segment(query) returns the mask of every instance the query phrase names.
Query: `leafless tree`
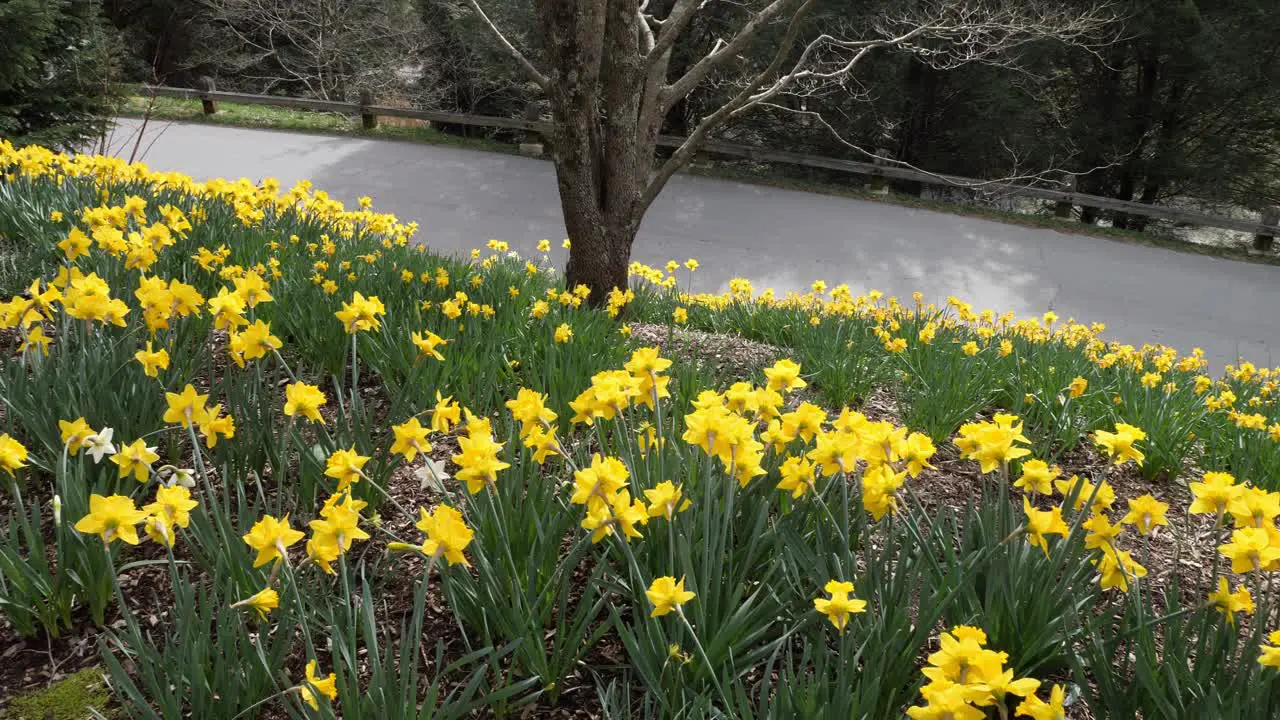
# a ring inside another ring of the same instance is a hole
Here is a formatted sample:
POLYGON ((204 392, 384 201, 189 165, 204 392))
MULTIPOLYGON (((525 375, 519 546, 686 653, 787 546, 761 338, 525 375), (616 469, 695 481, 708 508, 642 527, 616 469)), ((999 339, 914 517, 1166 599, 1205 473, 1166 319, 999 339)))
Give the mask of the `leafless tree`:
POLYGON ((712 132, 759 105, 798 105, 783 99, 829 91, 852 81, 860 62, 873 52, 889 49, 910 53, 939 69, 977 62, 1013 67, 1019 48, 1034 41, 1054 40, 1088 46, 1098 42, 1113 18, 1103 6, 1081 11, 1056 0, 921 0, 897 15, 885 16, 864 28, 823 28, 809 17, 818 0, 533 0, 540 47, 536 53, 521 48, 484 8, 495 0, 467 0, 494 39, 543 91, 549 103, 554 127, 550 140, 567 231, 573 242, 567 270, 568 282, 588 284, 597 303, 613 287, 625 287, 632 245, 645 212, 675 172, 689 162, 712 132), (711 83, 731 83, 731 98, 698 120, 684 143, 662 161, 655 162, 656 142, 666 115, 695 90, 711 83), (718 38, 679 74, 671 72, 671 57, 695 19, 714 5, 736 8, 738 19, 733 32, 718 38), (768 62, 753 65, 746 57, 763 53, 768 62))
POLYGON ((237 78, 255 82, 266 92, 281 84, 301 86, 309 95, 324 99, 344 100, 356 89, 368 89, 378 94, 406 86, 421 75, 423 69, 416 66, 432 36, 423 28, 414 3, 407 0, 202 0, 226 41, 214 44, 208 58, 219 66, 228 67, 237 78))

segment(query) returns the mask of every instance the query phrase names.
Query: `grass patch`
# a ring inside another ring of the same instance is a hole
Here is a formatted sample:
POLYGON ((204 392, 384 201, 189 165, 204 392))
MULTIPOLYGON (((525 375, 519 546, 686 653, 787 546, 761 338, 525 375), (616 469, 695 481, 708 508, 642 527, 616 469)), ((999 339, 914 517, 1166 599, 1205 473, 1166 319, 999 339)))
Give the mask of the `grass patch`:
POLYGON ((215 115, 205 115, 199 102, 165 97, 150 98, 134 96, 128 98, 121 112, 124 116, 141 118, 148 114, 154 120, 178 121, 345 136, 400 140, 514 154, 518 152, 515 145, 496 139, 493 133, 477 130, 478 135, 470 137, 441 131, 429 126, 402 126, 383 123, 371 131, 363 128, 358 115, 350 116, 341 113, 321 112, 270 106, 219 101, 215 115))

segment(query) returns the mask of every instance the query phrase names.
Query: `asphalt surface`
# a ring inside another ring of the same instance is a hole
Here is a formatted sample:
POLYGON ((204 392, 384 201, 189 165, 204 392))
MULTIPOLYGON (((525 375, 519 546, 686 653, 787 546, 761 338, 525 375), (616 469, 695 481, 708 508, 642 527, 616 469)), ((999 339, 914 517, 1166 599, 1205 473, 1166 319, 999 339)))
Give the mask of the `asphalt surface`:
MULTIPOLYGON (((747 277, 759 289, 804 290, 816 279, 847 284, 856 292, 875 289, 907 299, 917 289, 936 302, 952 294, 981 308, 1031 315, 1050 311, 1085 322, 1105 322, 1108 337, 1129 343, 1158 342, 1186 351, 1201 346, 1216 370, 1240 357, 1261 365, 1277 365, 1280 343, 1280 268, 904 207, 684 175, 674 178, 646 216, 632 257, 651 265, 694 257, 702 266, 693 276, 694 290, 721 291, 733 276, 747 277)), ((552 239, 557 261, 563 264, 563 225, 552 165, 545 160, 431 145, 176 123, 152 123, 142 142, 140 159, 156 170, 177 170, 199 178, 275 177, 287 186, 304 178, 346 203, 369 194, 376 209, 421 223, 419 238, 441 252, 465 251, 498 237, 523 254, 531 254, 540 238, 552 239)), ((140 122, 122 118, 114 136, 116 154, 127 156, 140 122)))

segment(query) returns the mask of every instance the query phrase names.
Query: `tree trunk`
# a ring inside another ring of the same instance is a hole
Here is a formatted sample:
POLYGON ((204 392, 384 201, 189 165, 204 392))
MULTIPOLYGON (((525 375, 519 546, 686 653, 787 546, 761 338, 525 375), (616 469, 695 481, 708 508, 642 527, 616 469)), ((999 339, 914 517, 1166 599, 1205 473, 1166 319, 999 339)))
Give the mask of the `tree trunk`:
POLYGON ((612 223, 592 224, 580 213, 566 205, 564 209, 566 223, 572 243, 566 271, 567 283, 570 288, 585 284, 591 291, 588 300, 589 304, 597 305, 603 304, 612 289, 627 287, 630 255, 636 233, 629 228, 612 223))
POLYGON ((644 187, 637 175, 628 174, 623 152, 604 153, 598 144, 583 140, 581 133, 556 133, 554 148, 559 192, 566 229, 571 245, 566 273, 568 286, 586 285, 592 290, 587 301, 594 306, 604 303, 610 289, 627 287, 631 249, 639 227, 639 200, 644 187))
POLYGON ((631 248, 644 211, 641 200, 647 187, 660 116, 647 124, 641 122, 642 104, 655 102, 651 94, 643 92, 645 65, 639 47, 638 16, 635 3, 627 0, 587 3, 539 0, 537 7, 539 27, 550 40, 545 50, 552 60, 547 95, 554 122, 551 143, 565 224, 571 244, 566 280, 571 287, 581 284, 590 288, 589 304, 603 305, 611 289, 627 287, 631 248))
MULTIPOLYGON (((932 136, 932 123, 936 109, 938 89, 941 78, 939 72, 921 61, 910 59, 905 81, 907 100, 906 114, 896 156, 899 160, 916 165, 930 166, 926 156, 932 136)), ((896 184, 902 189, 917 197, 923 194, 924 184, 913 181, 903 181, 896 184)))

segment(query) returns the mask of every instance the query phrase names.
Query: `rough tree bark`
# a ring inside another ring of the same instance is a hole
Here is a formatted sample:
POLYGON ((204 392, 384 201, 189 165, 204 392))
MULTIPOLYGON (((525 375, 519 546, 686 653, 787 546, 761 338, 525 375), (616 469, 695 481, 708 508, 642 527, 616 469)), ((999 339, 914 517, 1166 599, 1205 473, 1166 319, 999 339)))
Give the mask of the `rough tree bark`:
POLYGON ((1051 38, 1088 45, 1111 20, 1104 10, 1072 12, 1053 0, 927 0, 912 4, 910 14, 883 18, 852 38, 835 37, 805 18, 818 0, 745 0, 734 4, 741 20, 731 33, 697 49, 696 60, 674 71, 670 60, 678 43, 697 43, 689 25, 716 0, 532 0, 539 44, 536 54, 525 54, 487 14, 481 0, 467 0, 474 13, 498 43, 545 93, 554 123, 549 139, 566 228, 572 243, 567 270, 568 284, 589 286, 591 303, 601 303, 612 288, 626 286, 632 246, 646 211, 674 173, 687 164, 714 131, 750 109, 763 106, 786 111, 805 104, 789 101, 828 91, 846 81, 863 58, 880 47, 910 52, 936 69, 972 62, 1011 64, 1010 52, 1030 41, 1051 38), (692 124, 686 140, 660 163, 655 161, 656 142, 665 118, 699 87, 713 83, 730 89, 730 99, 692 124))

